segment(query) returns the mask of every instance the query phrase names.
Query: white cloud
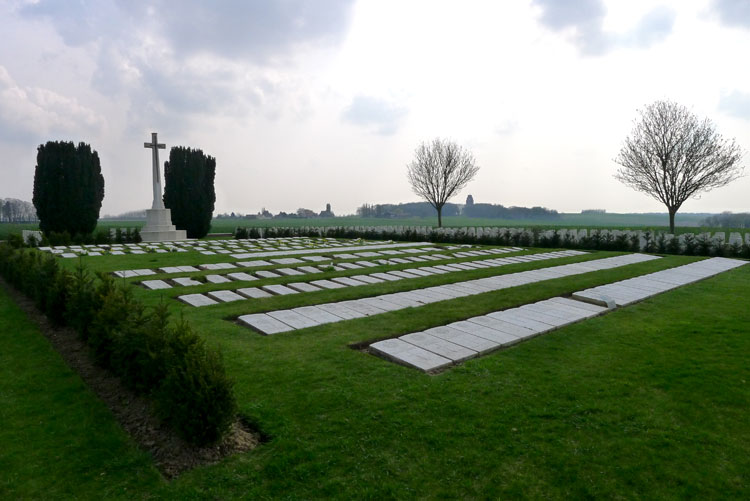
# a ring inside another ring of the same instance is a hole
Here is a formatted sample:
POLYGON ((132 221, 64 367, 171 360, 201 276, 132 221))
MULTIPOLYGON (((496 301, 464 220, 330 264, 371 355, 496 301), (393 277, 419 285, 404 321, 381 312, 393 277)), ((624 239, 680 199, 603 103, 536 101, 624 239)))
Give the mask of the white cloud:
POLYGON ((582 54, 590 56, 600 56, 620 47, 628 47, 647 48, 663 40, 671 33, 676 15, 675 11, 665 6, 657 6, 642 16, 636 25, 621 33, 607 31, 604 27, 607 14, 607 8, 603 0, 533 0, 532 2, 540 11, 538 18, 541 24, 553 31, 560 32, 573 41, 582 54))
POLYGON ((719 109, 728 115, 745 120, 750 121, 750 93, 735 90, 721 96, 719 104, 719 109))
POLYGON ((378 134, 385 135, 393 135, 397 130, 402 120, 407 115, 407 110, 403 107, 395 104, 386 100, 370 96, 358 95, 352 101, 344 112, 342 116, 345 121, 356 125, 366 127, 373 130, 378 134))
POLYGON ((3 132, 1 136, 7 139, 45 138, 51 135, 63 135, 68 138, 72 134, 83 134, 104 126, 105 120, 94 111, 80 104, 77 99, 61 95, 48 89, 36 87, 23 87, 15 82, 5 67, 0 66, 0 128, 3 132))

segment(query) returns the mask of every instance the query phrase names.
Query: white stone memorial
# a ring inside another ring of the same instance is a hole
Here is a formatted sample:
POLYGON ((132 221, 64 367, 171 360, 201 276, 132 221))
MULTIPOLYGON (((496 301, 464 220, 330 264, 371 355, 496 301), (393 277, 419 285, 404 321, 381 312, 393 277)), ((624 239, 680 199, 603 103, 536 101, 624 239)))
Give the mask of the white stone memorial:
POLYGON ((155 242, 187 240, 186 230, 177 230, 172 223, 170 209, 165 208, 162 199, 162 188, 158 154, 158 149, 165 149, 165 144, 159 144, 157 140, 157 133, 153 132, 151 143, 144 143, 144 147, 152 149, 153 201, 152 208, 146 211, 146 224, 140 232, 141 237, 144 242, 155 242))

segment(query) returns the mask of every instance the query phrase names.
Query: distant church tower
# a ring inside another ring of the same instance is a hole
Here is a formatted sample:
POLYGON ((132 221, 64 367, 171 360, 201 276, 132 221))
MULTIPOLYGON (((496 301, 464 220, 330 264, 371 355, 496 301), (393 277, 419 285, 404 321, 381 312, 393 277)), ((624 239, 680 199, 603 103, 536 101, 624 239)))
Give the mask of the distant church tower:
POLYGON ((474 203, 473 195, 469 194, 466 199, 466 201, 465 205, 470 206, 472 206, 474 203))

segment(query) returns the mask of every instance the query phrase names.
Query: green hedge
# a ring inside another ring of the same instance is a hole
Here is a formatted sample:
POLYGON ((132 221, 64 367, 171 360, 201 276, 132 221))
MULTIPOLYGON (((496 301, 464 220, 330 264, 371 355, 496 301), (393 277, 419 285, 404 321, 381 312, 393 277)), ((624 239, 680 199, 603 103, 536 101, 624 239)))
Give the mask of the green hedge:
MULTIPOLYGON (((387 240, 463 244, 508 245, 529 247, 619 251, 690 255, 735 257, 750 258, 750 246, 746 244, 730 245, 724 242, 718 242, 703 235, 685 234, 683 246, 677 236, 668 237, 663 233, 656 233, 648 230, 643 232, 645 244, 642 248, 638 236, 621 234, 616 236, 609 232, 598 230, 579 240, 574 239, 568 234, 562 235, 555 229, 551 234, 539 229, 520 231, 516 232, 509 229, 495 236, 487 235, 477 236, 464 232, 457 232, 453 235, 436 231, 419 232, 409 229, 402 232, 390 232, 367 228, 363 231, 350 227, 311 228, 307 230, 300 227, 271 227, 263 229, 262 238, 292 237, 297 236, 339 238, 361 238, 371 240, 387 240)), ((237 227, 234 233, 236 239, 257 238, 262 237, 256 228, 247 228, 237 227)))
POLYGON ((209 349, 185 321, 170 322, 168 309, 164 303, 149 310, 133 297, 128 285, 118 284, 111 276, 99 274, 95 277, 80 265, 73 273, 60 268, 55 257, 34 250, 14 248, 6 244, 0 244, 0 273, 6 280, 32 298, 40 309, 57 325, 67 325, 75 329, 90 348, 97 363, 120 377, 123 383, 137 393, 152 397, 158 415, 191 444, 204 445, 217 442, 229 428, 235 416, 236 404, 231 381, 227 376, 219 353, 209 349))

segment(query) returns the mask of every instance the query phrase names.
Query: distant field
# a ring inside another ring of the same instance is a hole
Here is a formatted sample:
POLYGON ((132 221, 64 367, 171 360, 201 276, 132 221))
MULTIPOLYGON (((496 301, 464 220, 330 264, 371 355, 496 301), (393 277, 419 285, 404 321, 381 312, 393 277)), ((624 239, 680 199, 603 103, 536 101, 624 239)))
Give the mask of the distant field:
MULTIPOLYGON (((442 224, 447 227, 482 226, 565 228, 604 228, 668 230, 668 216, 664 214, 620 214, 584 215, 583 214, 562 214, 559 219, 553 220, 517 219, 512 220, 458 217, 445 217, 442 224)), ((301 219, 296 218, 263 220, 241 219, 213 219, 211 233, 232 233, 237 226, 247 227, 356 226, 437 226, 437 218, 405 218, 393 219, 346 217, 331 218, 301 219)), ((701 226, 701 222, 706 219, 707 214, 678 214, 676 217, 677 233, 707 231, 716 229, 701 226)), ((0 223, 0 240, 5 239, 9 233, 18 233, 23 229, 37 229, 39 225, 31 224, 0 223)), ((124 227, 142 227, 145 221, 119 221, 108 220, 99 222, 97 230, 124 227)), ((745 233, 746 229, 717 229, 723 231, 739 231, 745 233)))
MULTIPOLYGON (((457 217, 443 217, 443 225, 449 227, 476 226, 498 226, 521 227, 535 226, 552 227, 605 227, 609 228, 620 227, 648 227, 664 229, 668 228, 668 216, 664 214, 608 214, 598 215, 562 214, 560 218, 555 220, 539 219, 501 219, 457 217)), ((437 218, 401 218, 395 219, 344 217, 337 218, 251 220, 235 219, 214 219, 211 231, 218 232, 232 231, 236 226, 258 227, 339 226, 369 226, 392 225, 415 226, 437 226, 437 218)), ((702 214, 687 214, 683 216, 676 216, 676 225, 686 227, 698 227, 707 216, 702 214)))

